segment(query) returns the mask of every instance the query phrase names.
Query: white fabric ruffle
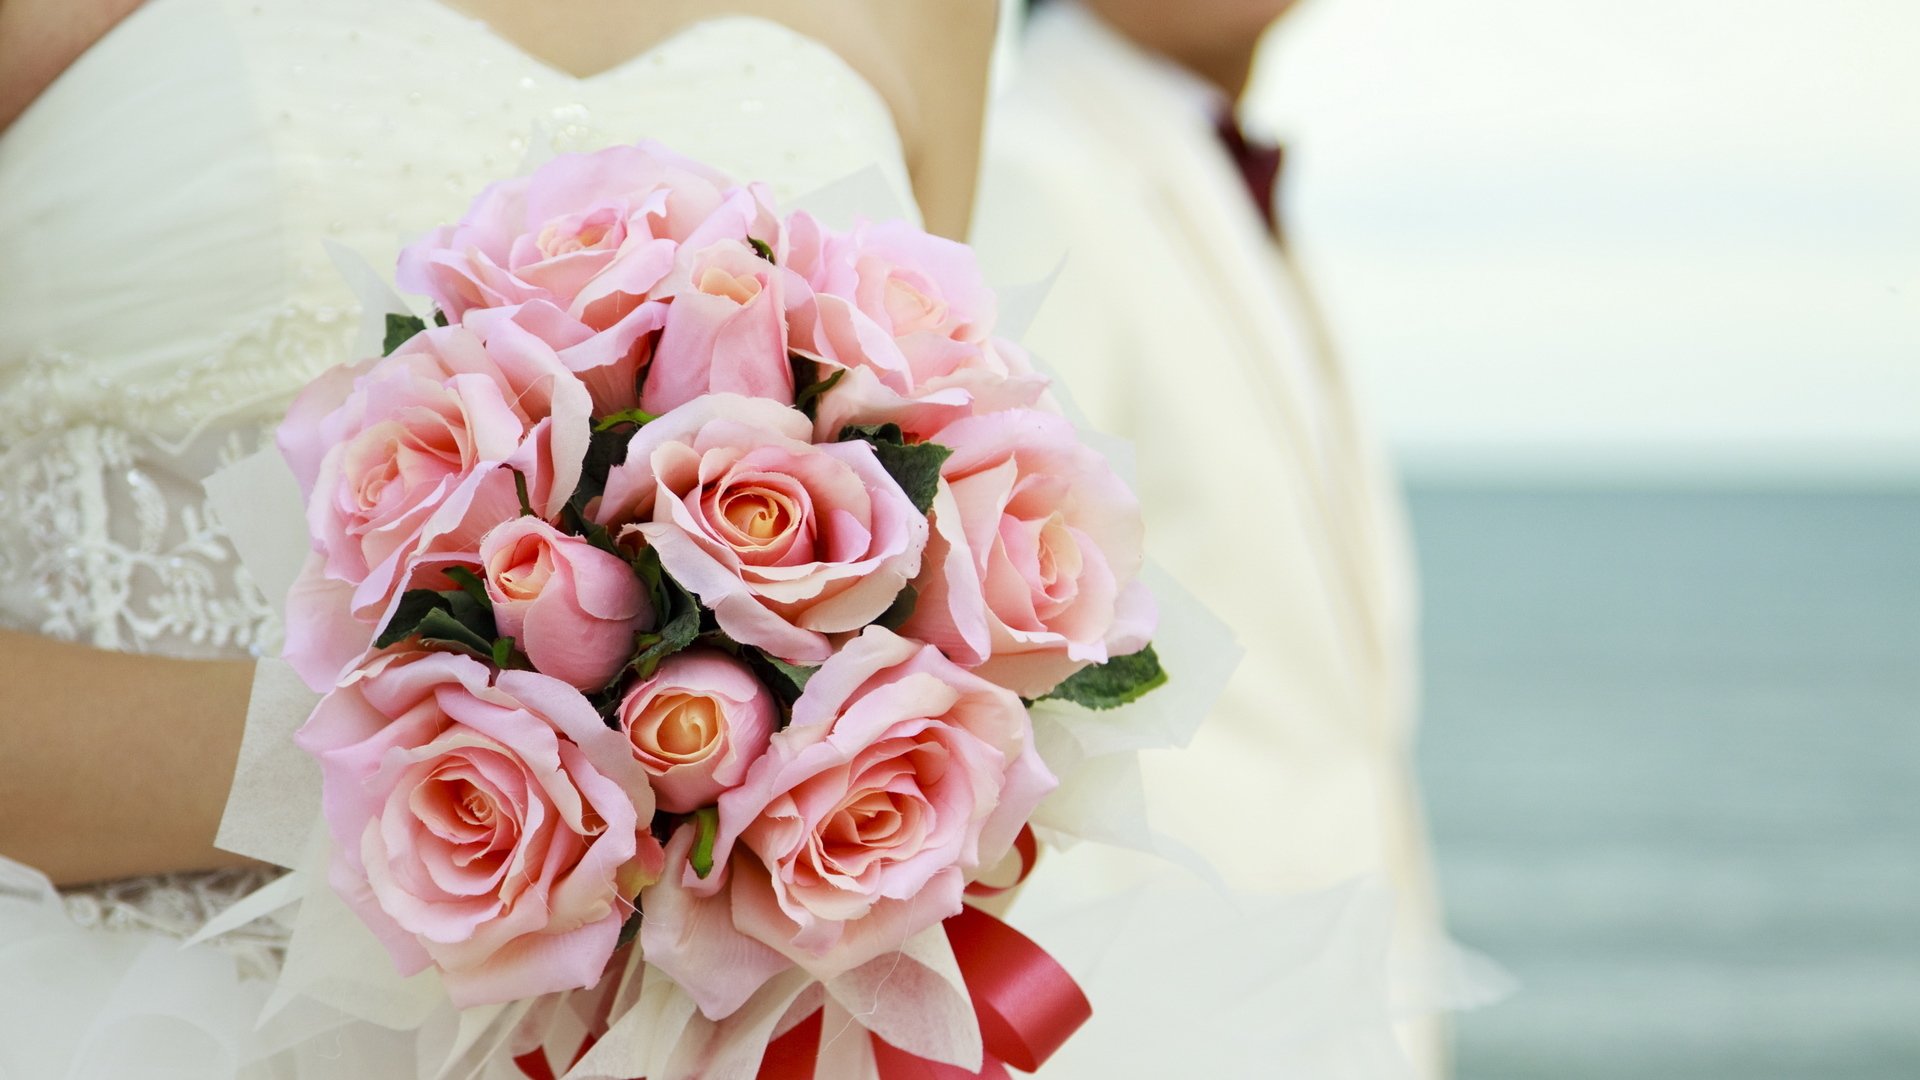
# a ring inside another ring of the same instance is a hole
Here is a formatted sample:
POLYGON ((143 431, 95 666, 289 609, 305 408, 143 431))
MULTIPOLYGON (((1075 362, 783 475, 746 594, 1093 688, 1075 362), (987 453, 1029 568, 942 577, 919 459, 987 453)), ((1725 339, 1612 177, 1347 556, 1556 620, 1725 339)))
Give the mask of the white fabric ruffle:
MULTIPOLYGON (((379 1075, 378 1071, 299 1071, 299 1054, 279 1055, 281 1049, 338 1028, 343 1021, 308 1011, 256 1031, 256 1022, 273 982, 248 953, 209 945, 186 947, 177 936, 147 928, 110 929, 76 922, 64 899, 41 873, 0 858, 0 1080, 280 1080, 291 1077, 379 1075)), ((344 1038, 327 1039, 347 1061, 344 1038)))

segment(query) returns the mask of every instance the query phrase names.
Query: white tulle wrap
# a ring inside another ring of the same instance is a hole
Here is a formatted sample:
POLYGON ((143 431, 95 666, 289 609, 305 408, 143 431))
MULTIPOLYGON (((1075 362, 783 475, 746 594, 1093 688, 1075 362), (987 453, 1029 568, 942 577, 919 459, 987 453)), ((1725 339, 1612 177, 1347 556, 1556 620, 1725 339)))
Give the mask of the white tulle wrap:
MULTIPOLYGON (((533 1051, 543 1052, 554 1073, 570 1080, 683 1077, 752 1080, 768 1040, 819 1009, 824 1031, 817 1077, 854 1078, 873 1072, 868 1039, 845 1037, 859 1028, 921 1058, 974 1068, 982 1061, 979 1025, 947 938, 937 926, 901 943, 900 949, 823 984, 796 970, 771 981, 737 1012, 718 1023, 703 1017, 685 992, 646 962, 637 946, 619 955, 621 967, 597 989, 456 1012, 431 969, 403 979, 384 950, 326 883, 327 838, 319 807, 319 773, 290 737, 319 701, 283 661, 259 662, 234 783, 217 841, 222 847, 291 871, 209 923, 196 940, 210 940, 266 916, 291 921, 284 963, 258 1020, 265 1025, 303 1009, 342 1019, 325 1036, 343 1045, 359 1038, 359 1027, 412 1036, 411 1061, 420 1080, 519 1075, 508 1059, 533 1051), (586 1034, 598 1025, 605 1029, 591 1050, 574 1062, 586 1034)), ((1238 657, 1229 634, 1163 577, 1153 583, 1164 613, 1159 648, 1177 676, 1172 686, 1131 707, 1097 714, 1064 704, 1035 708, 1036 741, 1062 784, 1033 822, 1056 847, 1087 839, 1154 851, 1133 750, 1179 745, 1188 738, 1238 657)), ((285 597, 308 545, 296 484, 276 451, 268 448, 208 478, 206 489, 242 560, 269 597, 285 597)), ((886 218, 893 196, 882 175, 871 170, 848 177, 799 202, 799 207, 832 224, 849 225, 859 213, 886 218)), ((362 301, 362 349, 376 350, 385 314, 411 312, 377 273, 347 251, 334 250, 334 263, 362 301)), ((1044 293, 1036 287, 1008 291, 1015 329, 1044 293)))

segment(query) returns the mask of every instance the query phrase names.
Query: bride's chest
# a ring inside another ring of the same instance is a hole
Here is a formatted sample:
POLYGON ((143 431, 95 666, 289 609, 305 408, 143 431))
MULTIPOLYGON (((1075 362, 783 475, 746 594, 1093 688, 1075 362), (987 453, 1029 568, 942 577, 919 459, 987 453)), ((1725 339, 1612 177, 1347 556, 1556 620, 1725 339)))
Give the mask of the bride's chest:
POLYGON ((328 250, 342 247, 384 274, 406 239, 457 216, 480 189, 553 154, 651 138, 790 197, 876 163, 904 190, 904 172, 890 114, 875 93, 829 51, 774 24, 739 18, 700 24, 627 62, 585 79, 552 68, 435 0, 149 0, 60 78, 0 142, 0 274, 23 285, 0 292, 0 376, 29 356, 58 352, 131 376, 194 362, 220 337, 291 311, 350 319, 351 297, 328 250))

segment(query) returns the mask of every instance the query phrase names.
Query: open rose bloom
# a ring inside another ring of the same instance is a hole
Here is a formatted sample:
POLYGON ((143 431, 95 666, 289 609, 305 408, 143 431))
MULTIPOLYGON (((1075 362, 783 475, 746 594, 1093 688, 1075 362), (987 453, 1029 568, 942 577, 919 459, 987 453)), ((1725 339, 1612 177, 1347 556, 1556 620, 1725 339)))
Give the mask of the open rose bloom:
POLYGON ((311 554, 288 600, 287 659, 322 699, 296 740, 319 763, 331 861, 327 879, 404 974, 432 970, 455 1006, 502 1006, 512 1045, 571 1061, 548 1037, 587 1036, 606 1075, 637 1075, 643 1017, 638 1001, 685 1000, 690 1027, 657 1037, 758 1050, 881 965, 919 965, 900 991, 952 1023, 903 1023, 899 1012, 864 1016, 878 1053, 985 1069, 1006 1056, 966 995, 968 897, 1033 853, 1030 821, 1059 781, 1039 752, 1030 705, 1044 697, 1104 709, 1158 686, 1138 501, 1049 401, 1044 377, 994 326, 997 304, 967 248, 895 221, 837 231, 802 213, 782 217, 767 192, 645 143, 559 159, 487 189, 463 218, 405 249, 398 280, 431 300, 432 319, 390 321, 389 353, 323 374, 297 400, 277 440, 303 491, 311 554))

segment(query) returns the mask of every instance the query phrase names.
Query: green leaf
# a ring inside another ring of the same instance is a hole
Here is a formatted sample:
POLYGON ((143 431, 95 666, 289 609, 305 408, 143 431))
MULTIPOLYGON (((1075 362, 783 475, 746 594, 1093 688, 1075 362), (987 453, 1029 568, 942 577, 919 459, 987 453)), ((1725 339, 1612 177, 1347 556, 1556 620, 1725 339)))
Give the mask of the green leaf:
POLYGON ((467 595, 491 613, 492 602, 484 584, 470 568, 456 565, 445 568, 442 572, 445 577, 452 581, 467 595))
POLYGON ((839 441, 865 441, 871 445, 879 462, 900 487, 921 514, 928 512, 937 493, 941 467, 952 452, 950 448, 931 442, 909 443, 896 423, 873 426, 848 426, 841 431, 839 441))
POLYGON ((642 648, 629 666, 642 681, 652 677, 661 662, 690 646, 701 633, 701 609, 697 601, 676 582, 663 574, 661 581, 668 595, 667 604, 656 607, 663 620, 659 631, 641 636, 642 648))
POLYGON ((817 667, 791 664, 769 653, 761 651, 760 657, 772 671, 776 673, 791 687, 795 697, 804 690, 811 677, 818 671, 817 667))
POLYGON ((843 368, 836 369, 824 379, 817 378, 817 364, 795 356, 796 382, 795 407, 811 418, 815 416, 818 399, 837 385, 848 372, 843 368), (803 382, 799 377, 803 364, 814 377, 803 382))
POLYGON ((607 415, 594 421, 594 431, 598 433, 610 431, 623 425, 643 426, 657 419, 657 415, 636 407, 607 415))
POLYGON ((490 608, 482 592, 479 600, 465 591, 410 590, 404 593, 393 617, 375 641, 376 648, 385 648, 410 638, 418 638, 423 646, 461 652, 489 662, 493 661, 495 628, 490 608))
POLYGON ((576 533, 596 547, 631 563, 633 557, 631 552, 622 549, 611 530, 604 526, 587 519, 570 506, 566 509, 571 516, 570 520, 563 516, 563 523, 569 526, 569 530, 576 533))
POLYGON ((444 312, 436 308, 433 313, 433 321, 435 326, 444 328, 450 324, 444 312))
POLYGON ((689 858, 690 864, 697 876, 703 879, 710 874, 713 868, 713 859, 718 820, 717 808, 707 807, 696 811, 693 816, 697 832, 689 858))
POLYGON ((876 619, 875 623, 889 630, 898 631, 911 617, 917 607, 918 591, 912 584, 904 586, 888 609, 876 619))
POLYGON ((657 549, 647 546, 631 559, 631 564, 653 600, 656 612, 664 612, 674 599, 665 589, 666 576, 660 561, 657 549))
POLYGON ((388 313, 385 317, 385 333, 383 345, 383 355, 390 355, 412 337, 426 329, 426 323, 417 316, 388 313))
POLYGON ((774 263, 775 259, 773 251, 768 242, 749 236, 748 241, 758 256, 770 263, 774 263))
POLYGON ((412 635, 422 619, 431 611, 444 606, 445 602, 439 593, 431 590, 408 590, 403 595, 386 627, 374 642, 376 648, 387 648, 412 635))
POLYGON ((494 641, 492 647, 492 661, 495 667, 505 669, 510 668, 516 643, 514 637, 501 637, 494 641))
POLYGON ((899 425, 894 423, 873 425, 848 425, 840 431, 836 441, 849 441, 857 439, 876 444, 883 442, 898 444, 905 444, 905 436, 899 425))
POLYGON ((510 469, 514 477, 515 490, 521 516, 537 516, 531 505, 527 482, 524 474, 519 469, 510 469))
POLYGON ((1069 677, 1041 698, 1069 701, 1094 710, 1111 709, 1131 702, 1166 683, 1169 678, 1150 643, 1138 652, 1114 658, 1103 664, 1087 667, 1069 677))
POLYGON ((616 940, 616 950, 623 948, 634 941, 640 929, 642 921, 642 914, 638 910, 623 923, 616 940))
POLYGON ((569 502, 584 521, 586 505, 603 493, 608 475, 612 467, 625 460, 628 444, 638 429, 622 425, 605 430, 594 430, 590 435, 588 448, 583 460, 581 478, 569 502))
POLYGON ((471 628, 490 642, 495 635, 495 629, 490 601, 483 596, 478 599, 462 589, 439 592, 449 613, 455 620, 471 628))
POLYGON ((446 609, 435 608, 421 620, 415 631, 423 645, 467 653, 490 663, 495 653, 491 635, 480 633, 446 609))

